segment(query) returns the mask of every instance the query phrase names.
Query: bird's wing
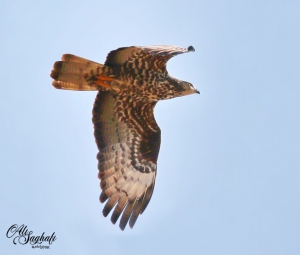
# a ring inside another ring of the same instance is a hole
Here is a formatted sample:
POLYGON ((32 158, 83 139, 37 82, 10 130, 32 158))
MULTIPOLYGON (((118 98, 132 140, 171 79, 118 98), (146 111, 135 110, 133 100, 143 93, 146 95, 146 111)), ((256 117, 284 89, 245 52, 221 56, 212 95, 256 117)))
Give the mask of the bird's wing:
POLYGON ((100 198, 100 202, 104 202, 108 199, 102 214, 106 217, 115 206, 115 208, 111 217, 111 221, 115 224, 121 214, 120 227, 123 230, 128 222, 132 229, 138 217, 146 208, 151 198, 155 183, 157 160, 160 144, 160 130, 155 121, 153 111, 156 102, 145 102, 133 101, 128 97, 120 95, 114 95, 109 91, 100 91, 97 95, 93 110, 94 133, 99 152, 97 156, 99 173, 100 184, 102 191, 100 198))
POLYGON ((175 46, 165 45, 158 45, 156 46, 137 46, 125 47, 114 50, 109 53, 106 60, 105 65, 112 66, 124 66, 130 69, 147 69, 162 73, 166 72, 166 64, 169 59, 176 55, 196 50, 191 46, 184 48, 175 46))

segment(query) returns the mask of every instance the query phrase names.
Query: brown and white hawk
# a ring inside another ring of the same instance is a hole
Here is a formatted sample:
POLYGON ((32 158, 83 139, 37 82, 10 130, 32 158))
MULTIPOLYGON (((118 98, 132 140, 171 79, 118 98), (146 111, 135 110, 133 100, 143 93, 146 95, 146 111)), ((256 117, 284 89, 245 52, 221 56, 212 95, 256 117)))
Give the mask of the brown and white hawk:
POLYGON ((93 115, 94 133, 99 152, 97 156, 99 172, 98 176, 101 181, 100 186, 102 190, 100 197, 100 203, 107 201, 102 213, 106 217, 114 207, 111 220, 114 225, 122 213, 119 226, 123 231, 129 220, 129 227, 133 227, 139 215, 143 213, 149 202, 154 190, 157 167, 157 161, 160 145, 160 129, 155 120, 153 111, 157 101, 191 94, 199 93, 190 83, 176 79, 170 76, 166 69, 166 63, 170 58, 179 54, 194 51, 192 46, 185 48, 164 45, 160 46, 139 47, 135 46, 119 48, 110 52, 107 57, 104 65, 79 57, 69 54, 64 54, 61 61, 56 62, 50 75, 54 79, 53 86, 58 89, 86 91, 99 90, 93 108, 93 115))

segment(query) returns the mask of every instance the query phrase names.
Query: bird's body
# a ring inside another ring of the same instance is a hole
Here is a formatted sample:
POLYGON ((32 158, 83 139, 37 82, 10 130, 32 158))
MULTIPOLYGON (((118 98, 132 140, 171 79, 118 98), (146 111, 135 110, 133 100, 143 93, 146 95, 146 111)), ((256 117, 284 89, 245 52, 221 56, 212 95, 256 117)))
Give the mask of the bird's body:
POLYGON ((154 189, 157 165, 157 161, 160 145, 160 130, 155 120, 153 111, 157 101, 195 93, 199 93, 190 83, 178 80, 168 75, 166 68, 167 61, 172 57, 178 54, 194 50, 191 45, 188 49, 171 46, 159 46, 139 47, 132 46, 117 49, 109 53, 104 65, 97 63, 69 54, 62 55, 62 60, 55 63, 51 75, 54 80, 52 84, 56 88, 61 89, 90 91, 95 90, 99 91, 94 105, 93 112, 94 133, 99 152, 97 156, 99 172, 98 176, 101 181, 100 186, 102 190, 100 197, 101 202, 108 200, 103 210, 104 217, 115 207, 111 220, 114 224, 122 213, 120 227, 123 231, 128 221, 131 228, 135 223, 138 215, 142 213, 148 205, 154 189))

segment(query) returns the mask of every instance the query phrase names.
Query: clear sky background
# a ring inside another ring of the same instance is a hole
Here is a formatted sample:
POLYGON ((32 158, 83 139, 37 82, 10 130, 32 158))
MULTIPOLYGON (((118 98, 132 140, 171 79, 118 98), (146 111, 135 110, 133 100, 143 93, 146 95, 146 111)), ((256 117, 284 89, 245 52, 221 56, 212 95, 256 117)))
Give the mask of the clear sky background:
POLYGON ((113 1, 13 1, 3 0, 0 9, 0 87, 0 166, 1 170, 0 187, 1 210, 0 233, 0 254, 163 254, 248 255, 265 254, 300 255, 300 250, 300 120, 299 116, 300 104, 300 1, 252 1, 248 0, 226 1, 217 0, 207 1, 113 1), (193 45, 197 51, 172 58, 168 64, 169 73, 174 77, 191 82, 202 94, 159 102, 155 110, 156 119, 162 131, 162 141, 158 164, 158 173, 154 194, 149 205, 132 230, 128 227, 123 232, 102 215, 103 206, 98 200, 100 192, 91 112, 96 92, 77 92, 56 90, 52 86, 49 74, 55 61, 59 60, 63 53, 70 53, 103 63, 109 51, 122 46, 168 44, 186 47, 193 45), (25 224, 35 235, 56 233, 57 239, 48 251, 36 251, 29 245, 16 245, 4 235, 12 224, 25 224))

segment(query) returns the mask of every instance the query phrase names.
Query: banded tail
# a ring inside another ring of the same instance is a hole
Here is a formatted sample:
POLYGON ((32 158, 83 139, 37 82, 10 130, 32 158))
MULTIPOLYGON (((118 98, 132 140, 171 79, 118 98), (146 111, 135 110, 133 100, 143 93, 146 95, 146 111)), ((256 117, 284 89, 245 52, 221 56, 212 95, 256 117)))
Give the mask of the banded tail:
POLYGON ((95 83, 89 82, 89 76, 100 75, 104 72, 104 65, 73 55, 69 54, 64 54, 62 57, 62 61, 58 61, 54 63, 53 69, 50 75, 54 80, 52 83, 53 86, 58 89, 70 90, 89 91, 95 91, 100 89, 95 83))

